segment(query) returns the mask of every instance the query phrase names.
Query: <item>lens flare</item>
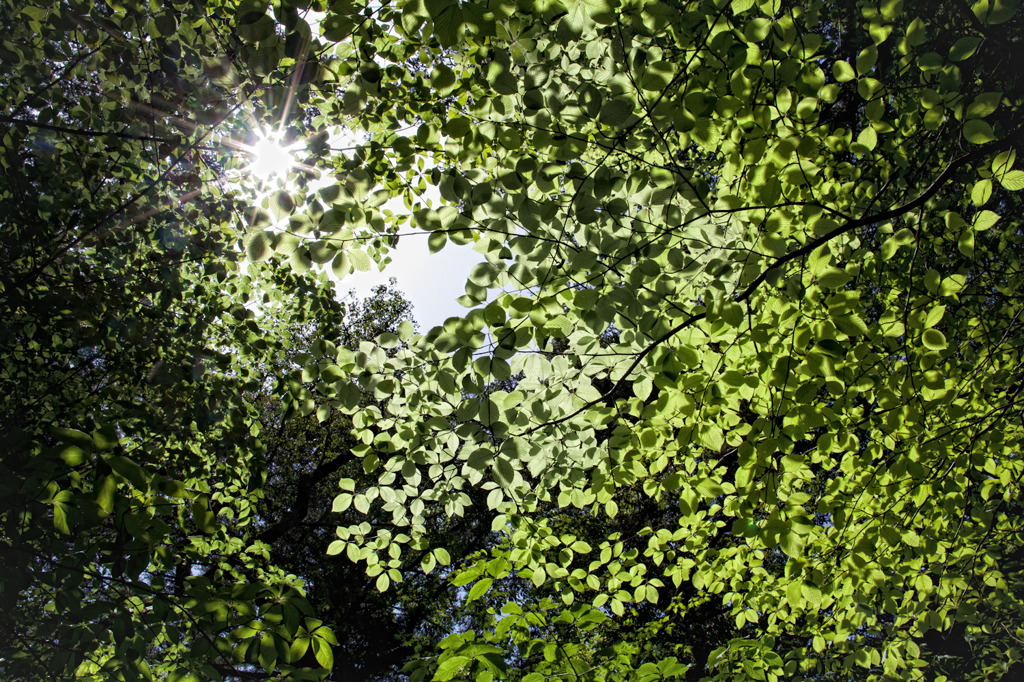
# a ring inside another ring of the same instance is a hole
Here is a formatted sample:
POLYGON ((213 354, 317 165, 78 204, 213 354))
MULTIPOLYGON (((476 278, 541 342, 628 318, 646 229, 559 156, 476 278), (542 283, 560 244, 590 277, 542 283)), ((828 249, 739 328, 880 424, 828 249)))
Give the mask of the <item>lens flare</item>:
POLYGON ((286 175, 295 163, 292 153, 295 145, 287 146, 283 145, 280 140, 267 136, 259 139, 251 148, 252 161, 249 167, 249 172, 261 180, 268 180, 286 175))

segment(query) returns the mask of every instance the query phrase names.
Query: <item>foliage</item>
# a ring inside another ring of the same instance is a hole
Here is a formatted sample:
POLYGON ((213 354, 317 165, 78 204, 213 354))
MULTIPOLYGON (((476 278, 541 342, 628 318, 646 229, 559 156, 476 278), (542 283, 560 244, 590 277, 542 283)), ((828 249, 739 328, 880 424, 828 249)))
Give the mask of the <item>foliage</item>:
MULTIPOLYGON (((262 497, 255 509, 254 537, 268 544, 273 564, 302 578, 310 604, 339 641, 332 648, 334 662, 331 680, 365 680, 398 677, 403 663, 413 652, 414 639, 435 641, 448 633, 433 622, 444 619, 452 607, 446 577, 439 572, 425 574, 417 571, 421 558, 412 554, 401 568, 410 574, 407 580, 382 593, 376 586, 388 576, 370 575, 344 555, 324 557, 324 551, 335 538, 336 525, 363 522, 363 512, 355 508, 333 507, 332 500, 340 484, 367 487, 376 477, 363 471, 362 462, 350 452, 357 443, 351 433, 351 418, 331 409, 315 389, 311 392, 317 408, 305 411, 296 401, 283 408, 278 390, 260 396, 257 401, 267 474, 262 497)), ((390 287, 378 286, 366 300, 345 300, 345 319, 333 335, 338 346, 356 350, 360 343, 386 333, 393 333, 411 317, 411 305, 394 287, 393 279, 390 287)), ((434 537, 444 539, 455 560, 481 547, 489 539, 491 514, 483 507, 482 512, 455 519, 432 518, 434 537)), ((314 373, 308 363, 313 357, 296 351, 305 348, 321 354, 326 350, 315 322, 294 333, 286 363, 268 369, 269 376, 284 376, 298 364, 306 364, 302 385, 315 388, 314 373)), ((374 524, 398 532, 390 524, 390 514, 374 517, 374 524)), ((373 402, 368 395, 363 397, 364 407, 373 402)))
MULTIPOLYGON (((298 597, 298 583, 228 541, 260 490, 259 371, 285 355, 282 330, 315 318, 318 338, 282 386, 290 417, 338 426, 338 448, 361 464, 362 475, 343 477, 331 509, 344 515, 327 552, 360 563, 382 593, 425 584, 415 567, 447 579, 452 609, 414 643, 409 679, 917 679, 986 679, 1019 672, 1024 587, 1021 583, 1021 210, 1015 152, 1024 140, 1021 15, 1011 0, 942 3, 919 0, 650 0, 472 1, 186 4, 161 12, 133 5, 84 5, 76 24, 66 2, 39 7, 4 1, 24 22, 3 45, 7 132, 4 139, 5 264, 4 429, 16 445, 5 459, 5 551, 26 556, 3 594, 26 615, 6 617, 5 630, 37 637, 66 623, 74 634, 50 637, 51 669, 91 673, 82 652, 128 677, 143 661, 197 672, 238 663, 232 674, 280 673, 329 639, 308 639, 286 607, 234 607, 259 601, 232 580, 298 597), (465 288, 467 313, 421 335, 405 323, 353 348, 336 342, 338 307, 310 275, 328 266, 337 277, 384 262, 397 239, 426 238, 432 250, 469 243, 482 255, 465 288), (311 145, 297 182, 247 204, 217 184, 234 162, 219 143, 243 128, 231 112, 272 112, 311 145), (210 576, 185 581, 194 594, 152 589, 154 546, 194 547, 196 565, 224 555, 210 576), (142 614, 157 602, 180 606, 186 635, 177 641, 142 614), (108 612, 136 630, 94 654, 108 612), (331 149, 331 128, 345 121, 363 135, 349 151, 331 149), (204 525, 219 485, 231 514, 205 536, 204 525), (165 203, 169 181, 185 169, 190 204, 165 203), (460 520, 484 520, 491 529, 467 548, 460 520), (258 326, 241 302, 271 300, 258 326), (193 122, 181 128, 147 113, 161 108, 193 122), (147 373, 162 358, 172 374, 156 386, 147 373), (175 244, 172 265, 145 267, 168 248, 175 244), (193 650, 208 635, 222 658, 193 650), (200 377, 190 374, 199 356, 215 359, 200 377)), ((17 665, 32 671, 34 649, 23 639, 17 665)))
MULTIPOLYGON (((350 101, 372 139, 345 168, 372 174, 370 204, 435 184, 444 204, 414 209, 413 224, 428 232, 433 248, 473 240, 484 258, 466 285, 467 315, 416 339, 395 357, 339 355, 339 388, 352 381, 377 392, 382 407, 353 414, 365 468, 381 472, 377 486, 343 492, 338 500, 381 508, 408 522, 410 532, 383 540, 354 525, 338 529, 346 550, 376 570, 422 548, 426 508, 462 514, 478 489, 497 512, 488 563, 464 565, 455 580, 477 599, 511 576, 550 589, 558 599, 511 605, 442 643, 437 661, 424 660, 435 679, 568 675, 587 679, 691 677, 912 676, 922 665, 963 677, 996 675, 1017 663, 1020 616, 1018 493, 1020 473, 1019 197, 1023 173, 1012 166, 1021 137, 1021 82, 1004 60, 1021 51, 1015 5, 987 2, 935 11, 931 3, 738 3, 675 3, 405 3, 377 11, 373 56, 342 45, 339 72, 355 74, 339 104, 315 100, 328 118, 350 101), (727 612, 734 628, 713 652, 649 650, 643 644, 676 622, 692 623, 706 600, 727 612), (614 519, 637 493, 663 511, 630 535, 610 530, 593 543, 553 524, 551 508, 575 508, 598 519, 614 519), (600 650, 587 638, 607 617, 636 618, 648 603, 666 616, 600 650), (931 631, 970 641, 970 655, 946 659, 931 631), (487 392, 488 383, 526 373, 514 390, 487 392)), ((402 224, 374 211, 367 228, 402 224)))
POLYGON ((308 680, 320 676, 326 658, 296 666, 306 647, 329 653, 333 635, 314 618, 299 580, 267 561, 267 546, 250 538, 265 475, 257 409, 247 396, 262 390, 267 378, 259 369, 284 350, 281 328, 314 317, 328 331, 340 313, 321 280, 247 265, 238 247, 238 203, 221 185, 226 154, 211 140, 229 131, 223 121, 238 104, 204 77, 203 60, 216 55, 228 24, 216 21, 218 7, 183 4, 163 10, 76 2, 39 4, 4 1, 0 76, 4 128, 0 152, 2 330, 0 334, 0 431, 3 444, 0 520, 3 555, 0 674, 7 679, 216 679, 253 676, 257 670, 308 680))

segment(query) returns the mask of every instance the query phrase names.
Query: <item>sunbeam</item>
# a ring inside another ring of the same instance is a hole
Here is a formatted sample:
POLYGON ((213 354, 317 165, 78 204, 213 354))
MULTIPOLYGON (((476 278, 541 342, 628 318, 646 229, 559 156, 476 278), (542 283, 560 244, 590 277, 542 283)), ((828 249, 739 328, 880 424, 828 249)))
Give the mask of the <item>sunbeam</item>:
POLYGON ((266 181, 286 175, 296 164, 293 153, 301 147, 303 143, 294 143, 290 145, 283 144, 279 136, 269 135, 259 135, 259 140, 247 150, 252 155, 252 160, 248 167, 248 172, 260 180, 266 181))
POLYGON ((279 139, 271 137, 261 137, 252 147, 252 162, 249 166, 249 172, 262 180, 267 180, 274 177, 280 177, 286 174, 291 168, 294 161, 292 154, 295 145, 283 145, 279 139))

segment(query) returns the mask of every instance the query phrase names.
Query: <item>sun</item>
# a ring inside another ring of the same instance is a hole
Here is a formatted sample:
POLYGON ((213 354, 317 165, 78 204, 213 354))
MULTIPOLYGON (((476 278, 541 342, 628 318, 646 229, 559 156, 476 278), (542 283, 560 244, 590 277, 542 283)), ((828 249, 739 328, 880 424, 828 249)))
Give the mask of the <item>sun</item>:
POLYGON ((257 141, 247 149, 252 158, 248 168, 249 174, 265 182, 286 176, 297 164, 293 154, 303 145, 301 143, 283 144, 280 135, 260 134, 257 141))

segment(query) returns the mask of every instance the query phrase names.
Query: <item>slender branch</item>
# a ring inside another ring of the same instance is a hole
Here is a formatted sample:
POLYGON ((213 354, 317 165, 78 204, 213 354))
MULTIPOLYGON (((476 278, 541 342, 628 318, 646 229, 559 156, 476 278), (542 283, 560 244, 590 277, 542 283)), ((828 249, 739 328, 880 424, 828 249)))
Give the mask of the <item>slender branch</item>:
POLYGON ((92 138, 110 135, 118 138, 142 141, 154 141, 177 145, 180 141, 159 137, 134 135, 129 133, 114 131, 98 131, 83 129, 76 129, 12 117, 0 113, 0 122, 12 124, 20 124, 35 128, 48 130, 92 138))
POLYGON ((350 452, 345 455, 340 455, 317 467, 311 472, 300 476, 289 512, 284 518, 264 530, 257 536, 258 540, 271 544, 277 541, 288 532, 301 524, 308 513, 313 489, 328 476, 337 471, 346 464, 354 460, 354 456, 350 452))
POLYGON ((105 45, 105 41, 101 41, 98 45, 87 52, 80 52, 66 64, 59 75, 41 87, 33 94, 37 96, 53 87, 55 85, 68 77, 72 70, 85 59, 96 53, 105 45))
POLYGON ((975 150, 952 161, 933 181, 924 191, 911 201, 886 211, 850 221, 807 243, 802 247, 777 258, 773 264, 754 279, 748 287, 736 298, 737 302, 746 300, 768 276, 771 271, 786 263, 812 253, 816 249, 838 236, 864 226, 889 221, 910 212, 923 205, 936 194, 955 172, 965 165, 991 154, 1010 148, 1024 138, 1024 127, 1018 127, 1005 138, 979 147, 975 150))
MULTIPOLYGON (((960 168, 985 156, 1011 148, 1024 139, 1024 125, 1015 129, 1004 138, 981 146, 949 163, 927 188, 911 201, 886 211, 846 222, 825 234, 808 242, 800 248, 778 257, 769 267, 764 270, 734 299, 735 303, 747 301, 772 272, 781 266, 807 255, 836 237, 861 227, 895 219, 924 205, 960 168)), ((642 361, 660 345, 683 330, 706 318, 706 312, 692 315, 654 341, 639 353, 609 390, 565 416, 539 424, 518 435, 524 436, 531 434, 544 427, 556 425, 574 418, 596 404, 605 400, 618 390, 642 361)))
POLYGON ((221 117, 210 125, 206 131, 196 137, 194 141, 172 158, 167 167, 154 179, 133 196, 126 199, 120 204, 86 229, 78 236, 43 260, 10 287, 14 290, 19 289, 37 277, 63 255, 80 244, 87 238, 148 195, 160 184, 166 180, 186 157, 197 149, 211 136, 221 123, 250 100, 247 98, 240 101, 221 117))

